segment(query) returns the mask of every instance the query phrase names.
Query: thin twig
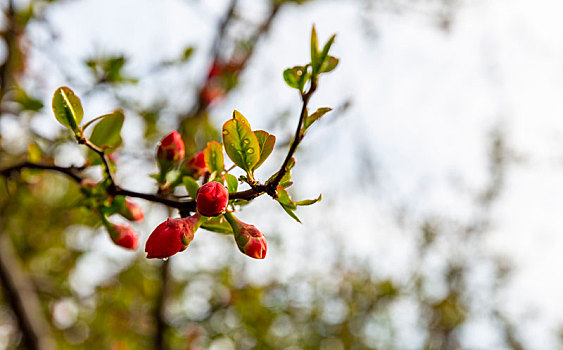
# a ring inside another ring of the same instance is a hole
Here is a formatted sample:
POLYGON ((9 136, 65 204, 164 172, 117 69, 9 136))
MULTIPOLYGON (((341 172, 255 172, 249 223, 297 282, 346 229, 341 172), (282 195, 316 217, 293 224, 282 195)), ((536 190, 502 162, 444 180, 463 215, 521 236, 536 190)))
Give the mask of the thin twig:
POLYGON ((281 180, 287 171, 287 167, 297 148, 303 137, 302 129, 304 121, 307 116, 307 107, 310 99, 316 90, 318 84, 313 83, 306 94, 302 94, 302 107, 294 139, 287 154, 285 159, 280 168, 276 177, 272 181, 268 182, 267 186, 269 191, 275 190, 279 184, 281 180))
POLYGON ((79 172, 85 168, 72 166, 70 167, 62 167, 50 164, 45 164, 28 162, 24 162, 19 164, 0 170, 0 174, 4 176, 8 176, 14 172, 18 172, 25 168, 29 169, 33 169, 48 170, 62 173, 70 177, 77 182, 81 182, 84 178, 79 175, 79 172))
POLYGON ((103 163, 104 166, 107 179, 110 181, 110 189, 115 189, 117 186, 114 180, 109 163, 106 156, 105 152, 97 146, 95 145, 82 135, 81 137, 77 139, 78 143, 86 145, 88 147, 96 153, 97 153, 103 163))

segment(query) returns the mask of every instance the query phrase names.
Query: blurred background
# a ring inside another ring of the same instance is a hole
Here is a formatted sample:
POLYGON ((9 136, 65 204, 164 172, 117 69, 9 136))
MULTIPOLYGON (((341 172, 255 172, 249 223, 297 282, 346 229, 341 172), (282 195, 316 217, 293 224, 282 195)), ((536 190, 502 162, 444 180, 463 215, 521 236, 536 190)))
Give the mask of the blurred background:
MULTIPOLYGON (((319 204, 298 209, 301 225, 289 218, 274 201, 264 195, 242 209, 239 217, 264 231, 269 243, 267 259, 255 261, 239 253, 232 238, 199 229, 189 249, 165 262, 144 259, 144 241, 160 221, 179 214, 160 205, 136 200, 144 209, 145 221, 134 225, 142 240, 136 253, 114 246, 95 215, 76 205, 82 196, 76 183, 60 174, 27 170, 4 179, 0 192, 0 349, 324 349, 563 349, 563 232, 563 100, 558 96, 563 90, 563 4, 556 0, 258 0, 95 0, 2 0, 0 60, 0 168, 26 160, 48 162, 63 166, 83 166, 87 154, 56 121, 50 108, 52 94, 58 86, 70 86, 81 98, 87 121, 120 107, 125 111, 124 144, 116 156, 116 181, 124 188, 144 192, 156 192, 154 152, 158 140, 175 128, 182 133, 189 154, 200 151, 209 140, 220 140, 219 128, 235 108, 245 115, 255 129, 265 129, 277 136, 277 148, 256 176, 263 181, 279 168, 293 134, 301 106, 299 95, 282 81, 283 69, 308 62, 310 28, 315 24, 321 43, 337 33, 332 55, 341 58, 337 70, 322 76, 310 109, 328 106, 334 109, 312 128, 297 151, 291 193, 295 199, 324 197, 319 204), (40 339, 29 339, 30 328, 40 339)), ((88 176, 101 180, 101 169, 91 169, 88 176)))

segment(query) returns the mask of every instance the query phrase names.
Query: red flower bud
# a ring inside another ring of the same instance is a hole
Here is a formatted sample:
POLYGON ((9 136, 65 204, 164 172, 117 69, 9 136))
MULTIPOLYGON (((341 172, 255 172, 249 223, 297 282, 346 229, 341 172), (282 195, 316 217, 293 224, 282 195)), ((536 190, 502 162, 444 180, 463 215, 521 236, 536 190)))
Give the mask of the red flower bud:
POLYGON ((181 218, 175 219, 169 218, 164 222, 157 226, 151 234, 146 242, 145 251, 147 254, 147 258, 167 258, 181 251, 185 250, 193 239, 195 232, 199 226, 200 215, 198 213, 187 218, 181 218))
POLYGON ((233 215, 228 212, 225 216, 233 229, 235 240, 240 251, 250 257, 257 259, 264 259, 267 252, 267 244, 265 236, 254 226, 243 222, 239 220, 233 215))
POLYGON ((138 245, 138 236, 134 230, 130 226, 122 225, 118 225, 112 224, 109 229, 111 240, 117 245, 127 249, 135 250, 138 245))
POLYGON ((144 217, 144 215, 142 209, 136 204, 130 201, 129 199, 125 199, 125 202, 124 207, 121 211, 120 214, 127 219, 131 221, 142 221, 144 217))
POLYGON ((157 160, 162 173, 164 173, 170 170, 176 166, 183 160, 185 152, 185 148, 184 143, 180 135, 177 131, 173 131, 162 139, 159 144, 157 151, 157 160))
POLYGON ((226 209, 229 197, 227 189, 221 184, 215 181, 212 181, 205 184, 198 190, 196 199, 197 209, 200 214, 210 217, 219 215, 226 209))
POLYGON ((192 174, 195 179, 197 179, 202 176, 206 174, 208 171, 205 161, 204 152, 202 151, 192 156, 186 163, 186 168, 189 173, 192 174))

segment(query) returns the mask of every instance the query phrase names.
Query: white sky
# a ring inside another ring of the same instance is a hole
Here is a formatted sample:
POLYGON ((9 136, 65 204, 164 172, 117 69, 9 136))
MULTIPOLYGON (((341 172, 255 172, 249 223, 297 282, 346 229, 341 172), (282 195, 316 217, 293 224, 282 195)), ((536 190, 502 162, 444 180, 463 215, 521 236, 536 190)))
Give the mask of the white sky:
MULTIPOLYGON (((563 103, 563 2, 556 0, 465 1, 458 9, 450 32, 441 31, 430 16, 419 14, 364 13, 376 28, 377 38, 367 37, 359 18, 363 10, 353 1, 330 1, 284 9, 242 79, 242 85, 213 114, 219 123, 236 107, 258 128, 268 128, 268 119, 287 109, 296 117, 299 106, 296 95, 280 79, 283 68, 305 62, 310 24, 315 23, 322 41, 337 32, 334 54, 342 59, 338 70, 322 79, 319 94, 312 100, 313 106, 336 106, 350 98, 353 104, 346 114, 313 129, 302 146, 308 151, 299 155, 295 175, 299 193, 311 198, 322 192, 327 204, 300 210, 304 225, 295 225, 277 211, 287 228, 289 241, 298 249, 309 243, 303 233, 327 226, 350 237, 347 248, 363 255, 376 255, 378 270, 399 272, 411 252, 403 246, 406 238, 394 224, 393 208, 403 205, 414 218, 429 214, 466 219, 472 214, 469 193, 482 187, 487 179, 487 138, 492 127, 503 126, 509 145, 523 161, 509 168, 505 192, 493 210, 494 228, 486 241, 488 249, 510 257, 518 267, 506 296, 514 316, 520 319, 538 314, 528 326, 528 339, 541 339, 541 349, 553 348, 553 339, 548 336, 563 318, 563 273, 559 270, 563 265, 563 103), (377 175, 369 192, 350 186, 357 170, 355 157, 359 142, 371 152, 377 175), (369 217, 377 232, 362 224, 361 217, 369 217)), ((186 82, 198 81, 205 75, 205 55, 214 32, 214 23, 226 1, 214 1, 214 6, 174 0, 85 0, 54 5, 48 15, 61 33, 60 56, 70 58, 67 70, 81 73, 79 60, 98 52, 125 52, 132 58, 130 70, 143 69, 160 58, 175 56, 188 44, 195 44, 198 51, 176 93, 180 105, 188 103, 191 91, 185 92, 186 82)), ((94 97, 82 101, 90 117, 112 110, 94 97)), ((274 229, 271 219, 250 208, 248 215, 255 224, 274 229)), ((69 84, 54 70, 52 79, 43 86, 48 96, 57 86, 69 84)), ((137 173, 128 183, 139 189, 151 182, 137 173)), ((55 124, 54 118, 47 115, 35 122, 39 125, 55 124)), ((247 1, 248 15, 259 16, 262 12, 247 1)), ((132 132, 124 140, 132 145, 140 133, 132 132)), ((49 65, 37 62, 35 69, 50 69, 49 65)), ((161 220, 161 216, 150 218, 148 226, 161 220)), ((263 174, 278 164, 272 159, 263 174)), ((287 269, 299 269, 298 258, 287 269)), ((129 119, 126 123, 132 129, 139 123, 129 119)))

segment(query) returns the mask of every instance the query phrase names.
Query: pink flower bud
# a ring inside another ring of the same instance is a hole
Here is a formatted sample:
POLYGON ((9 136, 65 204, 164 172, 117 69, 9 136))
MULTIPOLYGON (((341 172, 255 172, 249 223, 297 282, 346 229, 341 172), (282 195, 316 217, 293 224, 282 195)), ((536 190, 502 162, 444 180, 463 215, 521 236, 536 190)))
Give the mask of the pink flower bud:
POLYGON ((235 240, 240 251, 250 257, 257 259, 264 259, 267 252, 267 244, 265 236, 254 226, 243 222, 238 219, 231 213, 227 213, 225 216, 233 229, 235 240))
POLYGON ((132 202, 128 199, 125 199, 125 204, 123 210, 121 210, 120 214, 127 219, 131 221, 142 221, 144 217, 144 215, 142 209, 136 204, 132 202))
POLYGON ((227 189, 221 184, 215 181, 212 181, 205 184, 198 190, 196 199, 197 209, 200 214, 210 217, 219 215, 226 209, 229 197, 227 189))
POLYGON ((184 143, 180 135, 177 131, 173 131, 163 138, 160 142, 157 151, 157 160, 162 173, 164 173, 170 170, 176 166, 183 160, 185 152, 185 148, 184 143))
POLYGON ((167 258, 181 251, 185 250, 192 240, 193 240, 195 232, 199 226, 200 215, 198 213, 187 218, 180 218, 176 219, 168 218, 167 220, 156 227, 149 237, 146 243, 145 250, 147 254, 147 258, 158 258, 162 259, 167 258))
POLYGON ((129 226, 112 224, 109 230, 112 241, 117 245, 127 249, 134 250, 138 247, 138 234, 129 226))
POLYGON ((206 174, 208 171, 205 161, 204 152, 202 151, 192 156, 186 163, 186 170, 196 179, 206 174))

